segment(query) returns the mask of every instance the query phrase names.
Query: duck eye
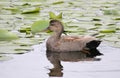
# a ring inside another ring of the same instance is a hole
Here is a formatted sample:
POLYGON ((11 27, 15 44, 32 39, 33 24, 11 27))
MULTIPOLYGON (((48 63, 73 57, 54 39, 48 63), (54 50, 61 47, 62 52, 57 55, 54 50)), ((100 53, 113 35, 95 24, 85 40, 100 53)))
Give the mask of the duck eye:
POLYGON ((52 23, 51 22, 51 26, 54 26, 56 24, 52 23))

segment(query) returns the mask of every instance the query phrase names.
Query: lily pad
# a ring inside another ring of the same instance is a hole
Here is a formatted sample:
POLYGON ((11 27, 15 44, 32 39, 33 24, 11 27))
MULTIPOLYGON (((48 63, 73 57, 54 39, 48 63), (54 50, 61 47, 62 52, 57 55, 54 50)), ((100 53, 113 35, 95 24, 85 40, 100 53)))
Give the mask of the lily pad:
POLYGON ((15 34, 6 30, 0 29, 0 41, 7 41, 5 40, 9 41, 7 40, 13 40, 18 39, 18 36, 15 34))
POLYGON ((62 18, 62 13, 59 13, 57 16, 55 13, 51 12, 49 12, 49 15, 50 19, 56 19, 61 20, 62 18))
POLYGON ((118 10, 112 9, 106 9, 108 10, 104 10, 104 14, 107 15, 119 15, 119 14, 118 10))
POLYGON ((31 28, 31 32, 34 34, 39 32, 42 31, 48 27, 49 23, 49 21, 47 20, 38 20, 40 21, 36 21, 32 24, 31 28))
POLYGON ((53 5, 60 4, 64 3, 64 1, 57 1, 59 2, 54 2, 53 5))
POLYGON ((3 9, 8 10, 12 10, 13 11, 14 10, 18 10, 18 8, 12 7, 3 7, 3 9))
POLYGON ((99 34, 95 37, 97 38, 101 38, 105 37, 105 34, 99 34))
POLYGON ((98 26, 102 26, 102 24, 100 23, 96 23, 93 25, 98 26))
POLYGON ((17 51, 16 52, 16 53, 13 54, 23 54, 31 51, 33 49, 29 48, 18 48, 13 50, 17 51))
POLYGON ((115 33, 116 32, 115 29, 101 29, 100 32, 103 33, 115 33))
POLYGON ((1 43, 0 48, 1 46, 0 50, 0 54, 21 54, 26 53, 31 51, 33 49, 29 46, 24 46, 14 45, 10 44, 12 45, 6 44, 5 46, 4 44, 2 45, 1 43), (6 48, 7 48, 7 49, 6 50, 6 48))
POLYGON ((31 28, 29 27, 25 27, 27 28, 22 28, 18 31, 22 33, 30 34, 31 30, 31 28))
POLYGON ((93 18, 92 21, 101 21, 101 19, 97 18, 93 18))
POLYGON ((120 17, 116 18, 113 20, 120 20, 120 17))
POLYGON ((39 13, 40 9, 39 7, 30 7, 32 8, 27 8, 22 11, 22 14, 26 14, 35 13, 39 13))
POLYGON ((108 26, 112 26, 116 24, 111 23, 109 24, 108 25, 108 26))
POLYGON ((0 55, 0 61, 6 61, 12 59, 12 57, 3 55, 0 55))

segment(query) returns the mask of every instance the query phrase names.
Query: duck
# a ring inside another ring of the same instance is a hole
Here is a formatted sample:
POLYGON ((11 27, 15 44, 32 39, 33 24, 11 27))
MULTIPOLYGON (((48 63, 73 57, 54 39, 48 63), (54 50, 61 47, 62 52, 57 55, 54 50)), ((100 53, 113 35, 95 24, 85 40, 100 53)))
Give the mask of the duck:
POLYGON ((47 51, 56 52, 82 52, 86 54, 92 54, 88 51, 95 49, 100 45, 101 42, 102 41, 92 36, 83 36, 85 35, 79 36, 74 36, 62 35, 64 32, 64 27, 61 21, 55 19, 51 19, 53 20, 50 20, 49 25, 45 30, 48 30, 53 32, 51 36, 47 39, 46 44, 47 51))

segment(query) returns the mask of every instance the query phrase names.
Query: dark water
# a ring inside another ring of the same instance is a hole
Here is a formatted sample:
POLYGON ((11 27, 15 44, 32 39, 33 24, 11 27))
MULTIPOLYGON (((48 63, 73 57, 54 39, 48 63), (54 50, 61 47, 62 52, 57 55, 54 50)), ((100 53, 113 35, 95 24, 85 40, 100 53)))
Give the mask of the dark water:
POLYGON ((19 55, 10 55, 14 57, 14 59, 8 61, 0 62, 0 78, 51 78, 54 76, 59 76, 55 78, 61 77, 64 78, 120 78, 120 50, 119 48, 115 48, 109 47, 106 45, 101 44, 99 48, 98 48, 100 52, 104 54, 103 56, 99 56, 95 58, 97 59, 82 59, 85 58, 81 56, 79 59, 79 57, 80 55, 76 53, 68 53, 62 54, 48 53, 44 52, 46 51, 44 43, 42 44, 33 46, 34 50, 34 51, 25 54, 19 55), (56 67, 53 67, 54 66, 56 67))

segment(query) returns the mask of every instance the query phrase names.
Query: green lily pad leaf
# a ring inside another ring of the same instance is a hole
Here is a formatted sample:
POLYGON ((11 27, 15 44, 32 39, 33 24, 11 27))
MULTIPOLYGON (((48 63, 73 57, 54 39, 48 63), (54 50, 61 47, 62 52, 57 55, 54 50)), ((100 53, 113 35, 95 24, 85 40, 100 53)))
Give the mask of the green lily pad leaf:
POLYGON ((116 30, 120 30, 120 29, 119 25, 117 28, 116 26, 116 30))
POLYGON ((30 52, 32 49, 30 46, 23 46, 15 45, 17 46, 13 45, 15 46, 9 46, 11 45, 7 46, 4 45, 0 47, 2 47, 2 48, 0 52, 2 54, 21 54, 30 52), (6 50, 6 48, 7 48, 7 49, 6 50))
POLYGON ((18 10, 18 8, 12 7, 4 7, 2 8, 6 10, 10 10, 15 11, 13 10, 18 10))
POLYGON ((0 41, 6 41, 11 40, 18 39, 18 36, 15 34, 11 32, 9 32, 6 30, 4 30, 0 29, 0 41))
POLYGON ((97 18, 93 18, 92 22, 93 21, 101 21, 101 19, 97 18))
POLYGON ((97 38, 101 38, 105 37, 105 34, 100 34, 95 37, 97 38))
POLYGON ((119 18, 115 18, 114 20, 120 20, 120 16, 119 18))
POLYGON ((51 12, 49 12, 49 15, 50 19, 56 19, 61 20, 62 18, 62 13, 61 13, 57 15, 55 13, 51 12))
POLYGON ((31 28, 29 27, 25 27, 27 28, 21 28, 19 31, 19 32, 29 34, 31 33, 31 28))
POLYGON ((101 29, 100 32, 103 33, 115 33, 116 32, 115 29, 101 29))
POLYGON ((119 14, 118 10, 112 9, 107 9, 109 10, 104 10, 104 14, 107 15, 119 15, 119 14))
POLYGON ((12 57, 3 55, 0 55, 0 61, 6 61, 12 59, 12 57))
POLYGON ((102 24, 98 23, 93 24, 96 26, 102 26, 102 24))
POLYGON ((26 14, 35 13, 39 13, 40 9, 39 7, 31 7, 33 8, 28 8, 23 10, 22 13, 22 14, 26 14))
POLYGON ((64 1, 57 1, 59 2, 54 2, 53 5, 60 4, 64 3, 64 1))
POLYGON ((31 32, 34 34, 39 32, 42 31, 48 27, 49 23, 49 21, 47 20, 40 20, 35 22, 34 22, 31 27, 31 32))
POLYGON ((112 26, 116 24, 111 24, 113 23, 106 25, 108 26, 112 26))
POLYGON ((16 53, 13 54, 23 54, 31 51, 33 49, 29 48, 31 49, 27 48, 29 49, 25 48, 26 49, 22 48, 15 49, 16 53))
POLYGON ((23 3, 22 6, 30 6, 32 4, 28 3, 23 3))

